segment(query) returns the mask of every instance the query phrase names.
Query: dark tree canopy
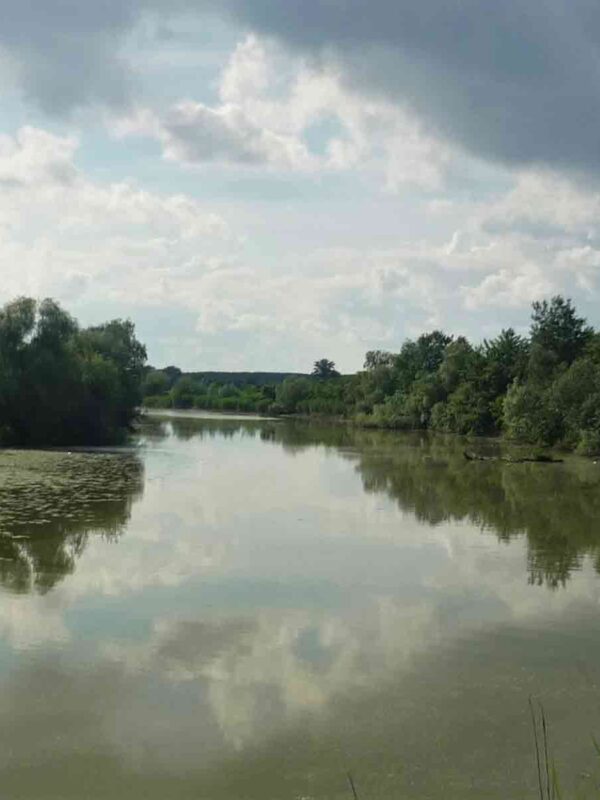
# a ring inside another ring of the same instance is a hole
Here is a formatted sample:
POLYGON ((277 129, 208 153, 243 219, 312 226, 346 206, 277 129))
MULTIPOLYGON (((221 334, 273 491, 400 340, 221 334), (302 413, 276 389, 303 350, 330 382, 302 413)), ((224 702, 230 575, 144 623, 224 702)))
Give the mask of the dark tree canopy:
POLYGON ((533 302, 533 307, 531 331, 531 340, 532 346, 551 352, 556 358, 559 363, 571 364, 583 351, 593 334, 593 329, 587 325, 585 319, 578 317, 571 301, 560 296, 555 296, 549 301, 533 302))
POLYGON ((132 423, 142 399, 141 384, 146 356, 145 348, 136 339, 133 325, 130 321, 116 320, 100 326, 81 329, 75 320, 54 301, 47 299, 38 303, 30 298, 19 298, 0 309, 0 442, 4 444, 37 445, 80 445, 112 443, 121 440, 132 423))
POLYGON ((391 367, 393 364, 396 357, 394 354, 380 350, 376 350, 374 351, 368 351, 366 354, 364 364, 364 369, 369 370, 373 370, 382 367, 391 367))
POLYGON ((312 375, 319 378, 328 378, 339 377, 339 373, 335 368, 335 363, 332 361, 325 358, 315 361, 313 368, 312 375))

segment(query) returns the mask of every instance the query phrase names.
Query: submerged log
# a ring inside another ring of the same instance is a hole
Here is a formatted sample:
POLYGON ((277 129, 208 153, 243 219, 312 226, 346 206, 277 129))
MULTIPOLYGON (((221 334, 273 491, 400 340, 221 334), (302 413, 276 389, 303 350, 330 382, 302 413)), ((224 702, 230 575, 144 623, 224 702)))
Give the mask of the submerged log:
POLYGON ((464 456, 466 460, 473 461, 494 461, 499 460, 499 458, 490 456, 484 456, 471 453, 464 451, 464 456))
POLYGON ((499 461, 512 464, 525 463, 540 463, 555 464, 564 463, 564 459, 557 459, 547 455, 542 454, 533 456, 525 457, 497 456, 484 456, 464 451, 464 456, 467 461, 499 461))

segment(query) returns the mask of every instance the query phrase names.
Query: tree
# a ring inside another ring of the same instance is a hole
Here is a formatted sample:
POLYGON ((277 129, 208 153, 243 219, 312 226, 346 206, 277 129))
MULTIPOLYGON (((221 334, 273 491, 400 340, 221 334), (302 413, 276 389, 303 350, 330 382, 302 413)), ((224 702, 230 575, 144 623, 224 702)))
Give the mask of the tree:
POLYGON ((113 401, 114 424, 123 429, 128 429, 135 414, 135 409, 142 404, 142 383, 147 355, 145 347, 135 338, 135 329, 131 320, 117 319, 104 324, 86 329, 80 335, 83 351, 91 351, 112 364, 116 371, 117 391, 113 401))
POLYGON ((486 435, 495 429, 494 420, 489 401, 479 388, 472 383, 463 382, 450 396, 446 402, 439 402, 432 408, 430 427, 437 430, 461 434, 486 435))
POLYGON ((161 370, 167 377, 169 381, 169 388, 172 388, 175 383, 182 375, 182 370, 174 366, 168 366, 162 370, 161 370))
POLYGON ((76 321, 53 300, 47 299, 39 303, 29 298, 20 298, 0 309, 0 442, 25 445, 103 444, 116 441, 123 437, 134 419, 141 397, 141 387, 146 351, 135 337, 133 325, 130 321, 116 320, 101 326, 81 331, 76 321))
POLYGON ((13 354, 25 345, 26 338, 31 335, 35 325, 36 305, 35 300, 25 297, 21 297, 6 304, 0 311, 0 349, 5 354, 9 353, 13 354))
POLYGON ((509 438, 533 444, 551 445, 559 441, 563 431, 561 415, 552 399, 551 391, 536 384, 515 382, 509 389, 504 400, 504 417, 506 434, 509 438))
POLYGON ((286 411, 291 412, 298 410, 298 405, 307 399, 310 395, 311 391, 311 381, 307 378, 288 378, 277 388, 276 395, 276 403, 286 411))
POLYGON ((19 407, 21 381, 24 372, 28 338, 30 340, 35 324, 36 302, 29 298, 21 297, 5 305, 0 311, 0 436, 3 441, 12 441, 15 437, 15 428, 14 410, 19 407))
POLYGON ((438 330, 436 330, 430 333, 421 335, 417 340, 416 344, 419 372, 431 373, 436 371, 443 360, 446 349, 453 341, 453 337, 446 334, 438 330))
POLYGON ((162 370, 152 370, 146 374, 143 385, 143 393, 145 397, 166 394, 170 387, 170 381, 167 375, 162 370))
POLYGON ((364 366, 364 370, 374 370, 380 367, 392 367, 394 363, 396 356, 389 352, 378 350, 367 352, 365 357, 364 366))
POLYGON ((192 378, 188 376, 184 376, 178 379, 171 391, 173 406, 176 408, 188 409, 194 405, 194 396, 199 394, 201 388, 197 382, 192 378))
POLYGON ((326 379, 339 377, 340 373, 335 368, 335 363, 327 359, 323 358, 315 362, 312 373, 313 376, 322 379, 326 379))
POLYGON ((475 380, 481 374, 482 356, 464 337, 460 337, 445 347, 443 359, 439 367, 438 371, 441 382, 447 392, 451 393, 457 389, 459 385, 467 381, 475 380))
POLYGON ((514 380, 524 378, 530 349, 528 340, 516 334, 512 328, 502 330, 498 336, 491 340, 483 340, 483 353, 486 361, 485 370, 485 381, 495 395, 503 394, 514 380))
POLYGON ((426 376, 436 373, 443 360, 446 348, 452 341, 452 337, 437 330, 430 333, 421 335, 416 341, 408 340, 404 343, 399 354, 395 360, 395 369, 398 385, 401 391, 407 392, 414 381, 426 376))
POLYGON ((577 316, 571 300, 557 295, 549 301, 533 302, 532 309, 531 342, 533 346, 552 352, 556 356, 559 363, 571 364, 584 350, 593 337, 593 329, 587 325, 585 319, 577 316))

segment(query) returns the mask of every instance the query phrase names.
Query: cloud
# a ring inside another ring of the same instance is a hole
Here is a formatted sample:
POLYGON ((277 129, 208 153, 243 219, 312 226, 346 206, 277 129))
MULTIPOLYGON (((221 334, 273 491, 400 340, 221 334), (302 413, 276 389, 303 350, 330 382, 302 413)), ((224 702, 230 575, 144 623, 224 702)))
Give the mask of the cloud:
POLYGON ((65 608, 59 604, 48 604, 46 598, 33 595, 25 597, 13 597, 4 595, 0 609, 0 639, 6 639, 13 648, 17 650, 27 649, 44 644, 64 644, 69 641, 71 637, 63 617, 65 608))
POLYGON ((0 184, 14 185, 59 184, 67 184, 75 178, 76 172, 72 162, 74 154, 78 146, 78 140, 74 137, 59 137, 29 126, 25 126, 19 130, 14 138, 6 135, 0 135, 0 184))
MULTIPOLYGON (((402 523, 402 544, 398 547, 398 517, 391 508, 383 521, 379 504, 378 525, 365 523, 381 500, 381 495, 369 512, 370 501, 355 492, 343 497, 329 497, 344 518, 355 516, 346 526, 324 524, 323 535, 335 537, 337 547, 344 553, 348 574, 340 583, 352 596, 354 605, 325 605, 317 610, 297 603, 291 607, 264 609, 264 597, 249 599, 242 615, 225 604, 217 612, 173 612, 149 620, 150 635, 144 640, 104 640, 100 647, 101 654, 133 676, 148 675, 172 688, 196 687, 212 708, 211 724, 216 723, 225 740, 237 748, 247 745, 263 732, 335 704, 343 693, 363 691, 375 677, 379 682, 412 671, 443 629, 445 641, 461 640, 500 623, 524 626, 566 613, 576 604, 593 606, 597 593, 592 569, 586 569, 573 584, 571 593, 544 594, 527 584, 522 572, 526 557, 523 541, 511 541, 501 560, 494 557, 499 546, 495 539, 483 537, 476 549, 472 545, 473 530, 466 526, 445 523, 434 528, 424 549, 422 528, 405 518, 402 523), (365 582, 355 542, 371 536, 371 573, 380 577, 376 592, 372 582, 365 582), (266 689, 272 701, 264 707, 266 689), (447 608, 464 612, 448 614, 447 608)), ((302 542, 302 569, 312 568, 321 579, 324 568, 328 583, 335 579, 336 566, 323 559, 322 544, 317 545, 309 539, 302 542)), ((296 597, 298 566, 282 551, 270 566, 279 569, 278 577, 296 597)), ((246 559, 236 560, 236 572, 257 578, 253 558, 258 538, 248 542, 246 559)), ((289 468, 300 471, 309 458, 317 485, 323 453, 317 449, 289 468)), ((220 532, 229 537, 230 508, 219 507, 220 532)), ((172 547, 160 553, 169 563, 182 558, 182 551, 172 547)), ((308 495, 306 485, 292 500, 292 509, 308 495)), ((267 451, 270 477, 278 458, 267 451)), ((215 571, 223 579, 231 565, 220 564, 215 571)), ((320 485, 314 486, 310 497, 319 496, 320 485)), ((161 544, 147 541, 146 548, 157 549, 161 544)), ((293 549, 295 536, 290 532, 288 543, 293 549)), ((205 536, 205 525, 196 538, 205 536)))
POLYGON ((487 276, 476 286, 461 288, 466 308, 471 311, 482 307, 522 307, 537 298, 546 297, 552 294, 554 290, 553 282, 545 276, 542 269, 536 264, 523 263, 516 268, 505 267, 487 276))
POLYGON ((96 755, 107 742, 126 766, 153 763, 154 769, 190 771, 190 764, 207 764, 213 751, 207 745, 254 748, 283 724, 300 724, 310 714, 336 712, 343 694, 356 696, 391 679, 397 696, 400 676, 419 672, 432 644, 458 645, 500 624, 519 630, 587 617, 598 601, 598 580, 588 560, 574 579, 569 592, 546 592, 526 583, 526 541, 500 542, 464 523, 443 521, 425 530, 412 513, 401 514, 381 485, 363 493, 356 449, 309 446, 300 453, 296 442, 285 454, 279 444, 261 442, 260 433, 266 423, 244 424, 229 448, 220 436, 194 436, 185 442, 186 457, 170 457, 181 450, 175 441, 148 442, 150 466, 143 499, 135 506, 127 534, 115 545, 95 537, 80 558, 75 573, 44 599, 12 598, 0 612, 0 633, 13 648, 61 644, 60 659, 55 662, 53 650, 40 648, 32 662, 35 673, 9 669, 3 677, 2 731, 23 733, 16 745, 17 754, 28 744, 32 767, 38 750, 47 755, 46 735, 30 744, 21 717, 41 713, 45 721, 56 719, 31 691, 47 678, 60 688, 59 705, 90 710, 88 685, 106 686, 108 694, 92 716, 77 714, 69 737, 55 746, 67 755, 75 739, 96 755), (37 672, 50 659, 64 680, 37 672), (97 669, 79 669, 91 648, 97 669), (115 629, 115 618, 129 621, 115 629), (248 468, 254 469, 253 482, 247 480, 248 468), (367 550, 370 570, 363 568, 367 550))
MULTIPOLYGON (((90 307, 103 314, 125 313, 140 321, 153 363, 177 363, 186 368, 249 368, 304 369, 322 355, 333 358, 343 370, 357 369, 370 348, 398 349, 404 338, 438 326, 479 338, 495 333, 498 325, 484 309, 502 306, 510 324, 525 325, 530 301, 558 292, 573 296, 577 303, 595 301, 600 273, 600 193, 586 191, 562 177, 537 171, 521 174, 512 185, 484 200, 438 204, 431 211, 433 233, 382 246, 368 228, 353 245, 316 247, 312 240, 288 242, 280 258, 263 258, 259 219, 268 213, 263 203, 255 217, 226 219, 189 195, 150 192, 129 181, 102 183, 89 177, 77 165, 77 138, 28 127, 0 140, 0 265, 3 301, 20 294, 56 297, 85 320, 90 307), (441 238, 436 227, 456 221, 455 233, 441 238)), ((313 224, 313 208, 296 208, 294 222, 302 232, 313 224)), ((364 220, 351 210, 343 219, 349 230, 363 228, 364 220)), ((298 121, 304 118, 298 109, 309 102, 305 97, 295 105, 298 121)), ((269 216, 275 229, 280 221, 269 216)), ((290 123, 288 133, 301 123, 290 123)))
MULTIPOLYGON (((597 91, 600 7, 583 0, 574 0, 567 5, 563 0, 513 0, 492 4, 479 0, 457 4, 439 0, 372 0, 367 13, 363 0, 348 0, 343 3, 319 0, 281 4, 278 0, 220 0, 218 5, 241 24, 320 58, 337 60, 354 89, 385 96, 416 111, 432 130, 482 156, 514 164, 550 164, 560 168, 597 169, 597 135, 600 119, 600 98, 597 91)), ((217 9, 217 3, 206 0, 205 7, 217 9)))
POLYGON ((541 239, 569 239, 582 242, 595 239, 599 235, 598 222, 600 215, 600 193, 583 190, 559 175, 541 171, 525 171, 518 175, 514 187, 487 210, 482 225, 490 233, 512 232, 541 239))
POLYGON ((295 57, 251 34, 238 44, 221 72, 219 83, 219 103, 213 107, 187 98, 166 109, 139 108, 116 121, 112 127, 117 136, 148 136, 161 142, 165 159, 190 167, 216 163, 250 167, 267 166, 283 171, 301 171, 322 174, 359 170, 371 175, 380 187, 382 175, 387 189, 393 191, 410 184, 429 191, 440 188, 451 164, 457 157, 449 148, 423 131, 416 120, 389 102, 361 98, 346 89, 337 69, 316 68, 304 59, 295 57))
POLYGON ((397 252, 352 250, 289 254, 285 262, 274 267, 251 257, 223 218, 187 195, 149 193, 128 181, 104 184, 91 179, 76 165, 77 143, 75 137, 62 137, 39 129, 25 128, 0 143, 0 171, 5 187, 0 199, 0 269, 3 279, 1 301, 20 294, 55 297, 78 314, 90 306, 121 307, 136 320, 161 309, 178 328, 151 329, 150 357, 189 365, 238 366, 273 364, 285 368, 310 365, 321 354, 325 340, 349 366, 377 339, 389 342, 400 339, 403 322, 439 295, 430 276, 413 273, 397 252), (404 314, 398 317, 397 303, 404 303, 404 314))
POLYGON ((0 203, 0 267, 3 299, 25 292, 35 296, 53 295, 64 301, 79 299, 93 288, 93 296, 100 294, 104 299, 145 298, 147 302, 163 300, 161 277, 170 269, 184 271, 191 260, 205 258, 220 248, 226 252, 231 237, 224 220, 184 194, 163 196, 146 191, 126 182, 105 185, 89 180, 76 166, 74 159, 77 147, 76 140, 29 127, 21 129, 15 136, 0 138, 0 180, 4 185, 0 203))
POLYGON ((101 3, 80 3, 75 0, 33 0, 15 5, 8 0, 0 0, 0 14, 2 21, 0 32, 0 50, 7 60, 5 68, 21 88, 24 94, 48 113, 63 114, 78 106, 99 103, 113 105, 122 105, 129 96, 131 75, 121 54, 124 37, 134 24, 141 10, 141 4, 134 0, 106 0, 101 3))
POLYGON ((462 286, 461 292, 467 309, 474 310, 483 306, 519 308, 536 299, 559 292, 570 294, 577 293, 587 299, 594 298, 600 275, 600 193, 583 189, 562 176, 545 171, 526 171, 518 175, 513 188, 489 204, 482 203, 473 215, 471 232, 479 246, 464 235, 457 237, 451 254, 456 263, 488 273, 478 285, 462 286))
POLYGON ((156 117, 147 111, 122 122, 116 129, 125 134, 138 133, 153 135, 162 142, 165 159, 188 165, 198 165, 211 162, 251 166, 274 165, 284 168, 309 168, 311 160, 304 146, 297 140, 267 129, 257 124, 239 107, 228 105, 212 108, 204 104, 186 100, 175 105, 165 114, 156 117))
POLYGON ((491 5, 483 0, 449 4, 444 0, 372 0, 366 13, 363 0, 307 0, 282 3, 277 0, 212 0, 167 2, 163 0, 107 0, 100 4, 80 3, 75 0, 34 0, 18 5, 1 0, 0 56, 10 80, 47 112, 60 115, 87 104, 128 105, 136 93, 136 76, 127 53, 132 33, 149 17, 159 20, 157 31, 180 14, 197 15, 216 14, 245 31, 276 39, 320 64, 335 64, 351 93, 373 100, 383 100, 415 113, 435 139, 446 139, 485 158, 518 165, 548 164, 556 168, 597 172, 597 131, 600 121, 600 98, 597 91, 600 8, 586 0, 509 0, 491 5))

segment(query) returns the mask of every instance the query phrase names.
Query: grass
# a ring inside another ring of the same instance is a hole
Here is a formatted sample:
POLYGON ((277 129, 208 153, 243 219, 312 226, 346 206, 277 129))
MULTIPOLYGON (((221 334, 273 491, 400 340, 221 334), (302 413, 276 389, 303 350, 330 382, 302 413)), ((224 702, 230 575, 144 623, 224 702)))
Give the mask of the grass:
POLYGON ((555 762, 551 755, 548 727, 545 712, 542 704, 538 703, 536 708, 530 696, 529 703, 534 739, 538 785, 540 800, 562 800, 555 762))
POLYGON ((348 780, 353 796, 354 800, 359 800, 358 795, 352 775, 348 772, 347 774, 348 780))

